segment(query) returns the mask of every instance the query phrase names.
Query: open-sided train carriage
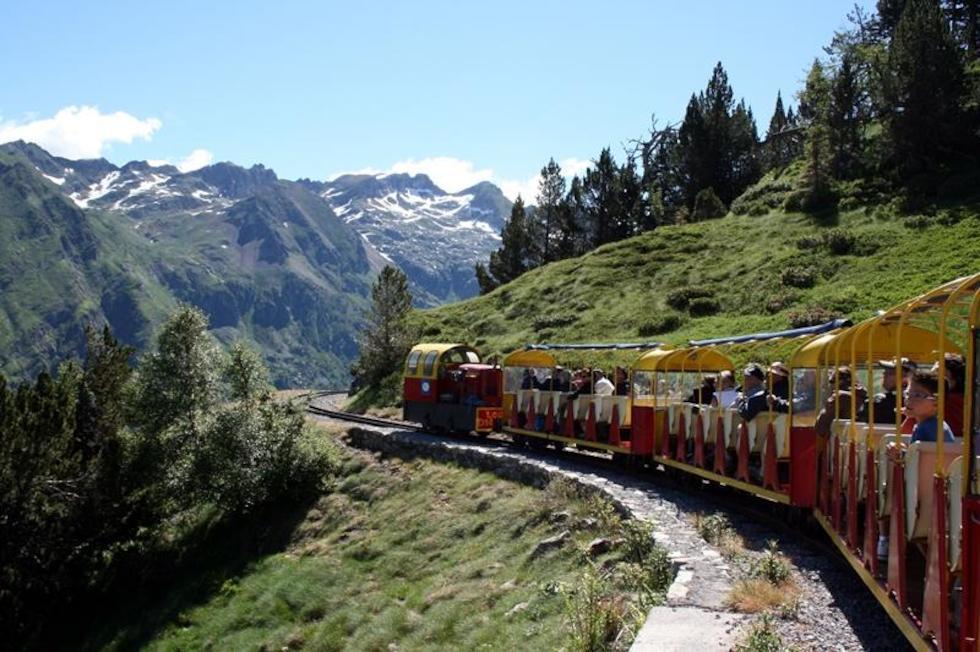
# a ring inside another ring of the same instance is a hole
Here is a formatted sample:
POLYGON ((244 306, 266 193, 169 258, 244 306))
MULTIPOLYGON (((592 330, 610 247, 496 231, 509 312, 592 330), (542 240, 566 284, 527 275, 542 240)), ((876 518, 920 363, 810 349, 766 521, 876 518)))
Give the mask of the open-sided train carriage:
POLYGON ((421 343, 412 348, 405 361, 403 393, 403 419, 421 423, 428 428, 453 432, 468 432, 489 433, 502 416, 501 405, 501 371, 499 367, 482 363, 478 352, 471 347, 456 343, 421 343))
POLYGON ((487 430, 493 421, 516 441, 594 449, 639 466, 660 466, 732 487, 775 502, 808 509, 916 649, 980 651, 980 279, 980 274, 954 281, 898 305, 854 326, 842 320, 803 329, 695 341, 676 349, 655 344, 530 345, 505 357, 503 370, 481 364, 475 350, 459 344, 420 344, 411 351, 405 369, 405 418, 450 430, 487 430), (913 424, 903 415, 902 368, 936 368, 943 379, 949 354, 963 356, 966 368, 958 397, 941 381, 933 395, 916 390, 910 400, 935 401, 938 424, 948 420, 957 426, 953 441, 912 441, 913 424), (561 351, 638 350, 629 373, 629 390, 613 396, 571 392, 554 384, 561 351), (775 392, 774 372, 786 378, 784 402, 768 401, 763 409, 742 415, 724 399, 713 405, 704 399, 704 377, 734 371, 734 360, 771 359, 775 349, 788 364, 755 372, 769 395, 775 392), (885 380, 895 388, 891 405, 873 400, 876 389, 887 390, 885 380))
POLYGON ((652 443, 647 432, 642 438, 636 435, 632 424, 633 402, 631 393, 604 395, 563 390, 553 382, 561 369, 557 356, 563 353, 643 351, 657 347, 659 343, 617 343, 613 344, 551 344, 529 345, 504 357, 503 431, 519 442, 529 442, 533 445, 550 444, 558 448, 570 445, 612 453, 617 460, 630 461, 648 457, 652 452, 652 443), (526 380, 533 377, 539 379, 529 386, 526 380))
POLYGON ((813 347, 818 365, 849 370, 856 386, 844 393, 854 396, 859 381, 870 391, 881 386, 882 361, 900 375, 904 363, 922 369, 937 367, 938 377, 944 379, 948 354, 963 355, 966 361, 965 386, 960 388, 962 405, 954 402, 941 381, 934 396, 913 396, 913 400, 935 402, 937 422, 963 424, 951 443, 943 440, 911 442, 914 423, 903 415, 903 403, 909 399, 900 390, 895 393, 896 407, 893 420, 875 417, 875 401, 868 401, 863 415, 853 399, 847 412, 836 412, 823 452, 818 478, 819 503, 814 515, 916 648, 977 650, 980 627, 980 501, 977 480, 977 436, 980 431, 980 416, 974 408, 980 401, 980 384, 976 376, 980 275, 956 280, 885 311, 813 347), (963 411, 953 415, 951 405, 963 411))
MULTIPOLYGON (((728 351, 738 351, 741 357, 751 356, 757 349, 778 344, 804 350, 808 344, 848 325, 846 321, 834 321, 821 325, 784 331, 759 333, 691 342, 688 347, 650 352, 639 359, 634 370, 638 391, 649 391, 651 395, 635 398, 634 419, 653 431, 655 462, 775 501, 800 507, 812 507, 815 499, 816 439, 814 432, 814 370, 787 370, 790 397, 806 385, 810 400, 805 403, 791 400, 783 411, 769 404, 750 419, 744 419, 720 391, 718 404, 711 404, 701 396, 706 376, 717 377, 724 372, 734 373, 734 363, 728 351)), ((764 382, 768 393, 773 391, 774 377, 769 372, 764 382)))

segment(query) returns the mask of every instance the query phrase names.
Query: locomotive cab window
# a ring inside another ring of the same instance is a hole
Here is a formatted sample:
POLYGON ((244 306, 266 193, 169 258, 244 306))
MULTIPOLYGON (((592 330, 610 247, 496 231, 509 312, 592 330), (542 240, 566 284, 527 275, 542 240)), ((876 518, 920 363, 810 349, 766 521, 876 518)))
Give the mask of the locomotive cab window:
POLYGON ((412 351, 409 355, 407 362, 406 368, 406 372, 411 375, 417 374, 419 358, 421 357, 421 351, 412 351))
POLYGON ((426 353, 423 364, 423 368, 422 375, 427 376, 432 375, 435 364, 436 359, 439 353, 435 351, 430 351, 426 353))

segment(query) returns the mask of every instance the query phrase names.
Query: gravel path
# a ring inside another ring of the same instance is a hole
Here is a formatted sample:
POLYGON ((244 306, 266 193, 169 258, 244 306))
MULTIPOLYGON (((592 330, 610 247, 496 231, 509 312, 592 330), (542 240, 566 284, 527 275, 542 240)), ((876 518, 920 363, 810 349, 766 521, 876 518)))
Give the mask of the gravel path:
MULTIPOLYGON (((802 591, 798 608, 775 622, 785 645, 802 650, 902 650, 910 647, 865 587, 842 560, 786 530, 755 521, 718 503, 716 490, 700 485, 678 487, 658 471, 641 477, 604 468, 572 454, 557 456, 473 439, 447 439, 421 433, 372 427, 349 430, 351 445, 405 457, 424 456, 484 470, 522 482, 543 485, 558 474, 606 495, 623 511, 654 524, 656 540, 667 549, 679 572, 668 596, 668 605, 652 611, 643 632, 661 630, 675 622, 678 630, 686 628, 702 636, 699 649, 726 649, 755 619, 731 612, 724 602, 745 561, 733 564, 698 535, 695 524, 696 514, 723 513, 745 542, 748 559, 761 554, 768 540, 776 540, 791 563, 793 576, 802 591)), ((675 646, 662 636, 644 649, 690 649, 690 641, 675 646)), ((344 397, 317 398, 315 405, 336 410, 344 397)))

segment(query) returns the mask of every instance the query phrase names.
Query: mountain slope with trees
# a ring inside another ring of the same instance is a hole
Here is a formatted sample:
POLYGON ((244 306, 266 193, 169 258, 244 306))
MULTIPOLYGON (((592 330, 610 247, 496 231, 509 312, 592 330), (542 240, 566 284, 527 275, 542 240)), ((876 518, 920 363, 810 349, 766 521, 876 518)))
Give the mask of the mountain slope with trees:
POLYGON ((476 273, 484 293, 521 275, 524 271, 667 225, 698 222, 723 216, 728 212, 762 214, 777 208, 814 215, 892 203, 897 212, 913 213, 933 205, 965 200, 980 181, 980 3, 975 0, 880 0, 874 15, 858 7, 848 16, 850 27, 834 34, 822 57, 815 59, 798 94, 796 109, 786 105, 779 90, 764 139, 760 139, 752 109, 736 96, 722 63, 717 63, 704 89, 692 95, 680 123, 661 126, 654 119, 647 134, 631 142, 620 165, 606 147, 581 177, 575 176, 566 187, 554 181, 558 171, 552 159, 542 170, 537 201, 548 209, 528 216, 516 204, 502 231, 501 247, 491 255, 488 267, 478 263, 476 273))
POLYGON ((380 258, 365 247, 360 236, 334 214, 327 202, 300 184, 278 179, 273 172, 258 165, 248 170, 223 162, 188 174, 135 162, 119 168, 105 161, 70 161, 53 156, 33 145, 20 142, 0 146, 0 348, 4 350, 0 371, 15 380, 26 379, 83 349, 85 324, 108 324, 126 344, 142 348, 167 313, 180 302, 198 306, 208 315, 214 334, 225 344, 242 337, 259 344, 278 386, 346 386, 349 366, 357 352, 356 333, 374 272, 380 268, 380 258))
POLYGON ((734 215, 704 223, 666 226, 623 241, 607 244, 583 256, 557 261, 537 268, 479 298, 416 313, 413 321, 425 341, 462 341, 478 346, 483 354, 505 353, 535 342, 658 341, 681 343, 690 339, 807 325, 842 316, 858 320, 943 282, 976 271, 980 244, 980 191, 969 201, 900 217, 885 209, 861 209, 821 218, 776 210, 760 216, 734 215))

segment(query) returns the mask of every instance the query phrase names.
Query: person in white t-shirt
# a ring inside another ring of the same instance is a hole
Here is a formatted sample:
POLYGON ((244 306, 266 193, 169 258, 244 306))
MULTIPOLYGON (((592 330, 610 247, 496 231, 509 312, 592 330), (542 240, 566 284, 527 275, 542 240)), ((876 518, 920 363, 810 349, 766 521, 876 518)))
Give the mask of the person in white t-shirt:
POLYGON ((718 388, 715 393, 711 403, 714 406, 719 406, 723 408, 728 408, 732 406, 737 398, 738 392, 735 388, 735 381, 732 372, 728 370, 724 370, 719 374, 718 381, 718 388))
POLYGON ((601 369, 597 369, 593 372, 598 379, 594 385, 594 394, 602 396, 612 396, 615 392, 615 386, 605 375, 601 369))

